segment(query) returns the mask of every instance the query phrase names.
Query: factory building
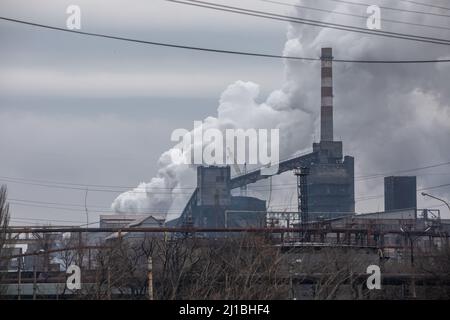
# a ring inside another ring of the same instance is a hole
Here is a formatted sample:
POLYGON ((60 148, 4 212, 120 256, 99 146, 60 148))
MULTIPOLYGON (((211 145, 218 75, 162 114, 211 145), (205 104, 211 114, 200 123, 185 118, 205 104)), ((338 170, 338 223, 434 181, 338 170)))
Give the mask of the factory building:
POLYGON ((385 211, 388 211, 404 209, 417 208, 417 195, 416 176, 390 176, 384 178, 384 191, 385 207, 385 211))
MULTIPOLYGON (((231 174, 229 166, 199 166, 197 169, 197 188, 180 218, 171 221, 166 224, 169 226, 192 225, 196 227, 214 228, 235 227, 260 227, 265 226, 266 218, 266 201, 252 197, 236 196, 231 195, 231 174)), ((219 236, 211 233, 207 236, 219 236)))
POLYGON ((345 215, 355 212, 354 193, 354 158, 350 156, 342 157, 342 142, 322 142, 314 144, 313 152, 317 152, 325 150, 328 151, 326 157, 319 158, 319 161, 311 164, 309 168, 307 197, 308 195, 308 209, 310 218, 323 217, 329 217, 341 215, 345 215))

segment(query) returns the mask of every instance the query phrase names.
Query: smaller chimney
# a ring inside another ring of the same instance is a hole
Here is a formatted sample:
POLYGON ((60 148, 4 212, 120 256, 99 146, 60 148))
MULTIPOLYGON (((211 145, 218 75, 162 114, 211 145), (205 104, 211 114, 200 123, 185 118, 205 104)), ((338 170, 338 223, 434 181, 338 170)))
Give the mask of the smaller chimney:
POLYGON ((333 93, 332 70, 332 48, 322 48, 321 57, 321 141, 333 141, 333 93))

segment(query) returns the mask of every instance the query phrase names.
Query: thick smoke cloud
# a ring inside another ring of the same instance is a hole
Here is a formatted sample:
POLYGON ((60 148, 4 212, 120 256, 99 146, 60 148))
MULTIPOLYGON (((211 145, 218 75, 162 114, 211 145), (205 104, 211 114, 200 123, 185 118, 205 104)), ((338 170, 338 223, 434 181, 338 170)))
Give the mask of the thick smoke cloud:
MULTIPOLYGON (((356 157, 356 176, 374 173, 385 173, 448 161, 450 157, 448 142, 450 135, 450 95, 449 86, 450 64, 398 65, 341 64, 334 63, 335 123, 335 138, 344 141, 345 152, 356 157)), ((320 104, 320 64, 312 62, 287 61, 285 65, 285 81, 281 88, 272 92, 265 101, 259 95, 259 86, 251 82, 238 81, 227 88, 221 96, 217 116, 205 119, 205 127, 224 128, 280 128, 280 158, 284 158, 309 147, 318 136, 318 120, 320 104)), ((439 59, 450 56, 449 47, 389 38, 370 36, 336 30, 316 28, 293 23, 288 30, 284 54, 295 56, 319 56, 321 47, 332 47, 335 58, 371 60, 439 59)), ((179 196, 184 186, 195 186, 195 172, 192 167, 172 164, 169 151, 161 156, 157 177, 139 186, 140 193, 127 192, 119 196, 111 206, 116 212, 171 212, 183 207, 188 196, 179 196), (162 195, 154 192, 162 190, 171 193, 162 195)), ((419 188, 448 183, 450 178, 448 166, 431 171, 417 172, 419 188)), ((418 23, 449 26, 447 21, 428 16, 397 12, 383 12, 381 17, 418 23)), ((446 36, 443 32, 405 25, 382 23, 383 30, 442 37, 446 36)), ((356 181, 356 197, 383 194, 382 179, 356 181)), ((294 190, 274 188, 270 202, 287 205, 295 203, 294 190)), ((371 201, 356 201, 357 211, 382 210, 382 198, 371 201)), ((338 22, 365 27, 365 22, 351 17, 340 16, 338 22)), ((274 178, 274 186, 294 182, 292 175, 285 174, 274 178)), ((317 15, 300 9, 292 13, 302 17, 316 19, 317 15)), ((413 10, 418 8, 406 3, 388 2, 390 6, 413 10)), ((450 188, 433 189, 434 194, 448 197, 450 188)), ((345 5, 336 5, 334 10, 341 11, 349 10, 345 5)), ((336 21, 336 17, 320 15, 322 20, 336 21)), ((256 192, 254 195, 267 196, 267 192, 256 192)))
MULTIPOLYGON (((238 81, 231 85, 222 93, 217 111, 217 117, 209 117, 203 120, 203 129, 216 128, 223 132, 227 129, 280 129, 280 157, 285 158, 307 146, 302 141, 294 138, 298 135, 305 137, 311 136, 312 126, 312 115, 302 108, 292 108, 290 102, 290 92, 281 90, 275 91, 267 98, 265 102, 259 103, 260 97, 259 86, 251 82, 238 81)), ((134 190, 122 194, 113 202, 112 207, 116 212, 155 213, 173 212, 183 207, 187 199, 186 188, 195 184, 195 167, 174 162, 172 155, 180 149, 176 146, 163 154, 159 161, 160 168, 156 177, 148 183, 142 183, 134 190)), ((205 147, 198 143, 191 145, 189 150, 184 150, 183 157, 197 149, 205 147)), ((188 134, 193 135, 193 131, 188 134)))
MULTIPOLYGON (((434 64, 414 65, 408 64, 390 65, 342 64, 334 63, 335 123, 335 138, 343 140, 347 153, 356 156, 356 176, 380 172, 385 173, 449 161, 450 157, 450 150, 447 146, 450 133, 450 123, 449 64, 434 64)), ((392 60, 441 59, 450 56, 449 47, 381 37, 365 36, 355 33, 346 33, 330 29, 314 29, 300 25, 292 25, 289 30, 289 39, 285 49, 285 54, 304 56, 316 55, 322 46, 333 46, 335 58, 344 58, 366 60, 392 60)), ((302 101, 315 111, 319 102, 317 92, 317 79, 312 80, 300 75, 310 68, 310 74, 317 74, 309 64, 288 62, 287 72, 297 74, 296 85, 304 90, 296 90, 298 101, 302 101)), ((449 166, 431 170, 410 172, 418 175, 418 188, 440 185, 449 182, 449 166)), ((448 21, 431 16, 419 15, 408 13, 382 11, 382 18, 449 27, 448 21)), ((448 38, 449 33, 420 27, 413 28, 409 25, 382 23, 383 30, 448 38)), ((356 182, 357 199, 363 196, 383 194, 383 178, 356 182)), ((382 198, 371 201, 358 201, 356 206, 359 211, 374 210, 382 210, 382 198)), ((403 9, 418 10, 414 5, 397 2, 389 2, 389 6, 396 6, 403 9)), ((432 190, 435 195, 448 197, 450 188, 440 188, 432 190)), ((349 24, 357 25, 353 18, 344 19, 340 17, 339 21, 349 24)), ((345 5, 335 6, 335 11, 345 11, 345 5)), ((302 11, 297 13, 304 17, 316 18, 302 11)), ((440 4, 437 0, 428 3, 440 4)))

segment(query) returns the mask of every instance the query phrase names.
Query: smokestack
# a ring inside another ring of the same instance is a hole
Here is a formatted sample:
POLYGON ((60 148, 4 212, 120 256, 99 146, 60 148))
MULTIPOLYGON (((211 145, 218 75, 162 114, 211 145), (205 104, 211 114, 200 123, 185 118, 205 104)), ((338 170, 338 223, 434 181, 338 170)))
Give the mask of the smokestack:
POLYGON ((332 71, 332 48, 322 48, 321 55, 321 141, 333 141, 333 94, 332 71))

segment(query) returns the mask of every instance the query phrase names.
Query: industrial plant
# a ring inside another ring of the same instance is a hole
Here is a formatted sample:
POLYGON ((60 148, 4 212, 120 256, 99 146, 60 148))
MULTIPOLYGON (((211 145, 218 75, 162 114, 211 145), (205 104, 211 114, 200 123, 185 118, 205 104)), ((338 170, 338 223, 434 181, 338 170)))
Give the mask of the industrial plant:
MULTIPOLYGON (((262 273, 269 283, 266 287, 236 298, 279 298, 283 299, 346 298, 400 298, 424 298, 432 293, 435 298, 448 298, 450 291, 450 275, 439 269, 438 252, 449 252, 450 220, 442 218, 438 208, 417 208, 417 176, 384 176, 384 212, 355 213, 355 157, 343 153, 343 141, 336 141, 333 132, 333 48, 322 48, 321 59, 320 113, 320 141, 313 143, 312 152, 280 161, 277 176, 288 171, 297 178, 297 210, 268 211, 266 200, 250 196, 245 192, 235 195, 232 190, 246 190, 247 186, 270 177, 258 169, 231 176, 231 166, 197 166, 196 186, 178 217, 168 221, 162 220, 155 214, 101 214, 99 227, 10 227, 3 231, 5 245, 2 251, 2 297, 30 299, 42 296, 49 298, 69 298, 79 295, 81 290, 95 298, 122 298, 127 297, 156 299, 177 298, 204 298, 224 297, 222 291, 210 296, 199 289, 212 281, 210 277, 223 271, 200 269, 190 260, 197 256, 203 267, 214 266, 219 258, 213 254, 218 250, 228 259, 222 265, 234 262, 233 257, 251 247, 265 254, 258 257, 256 274, 262 273), (66 269, 75 262, 83 273, 83 289, 66 289, 66 269), (367 279, 366 268, 371 265, 380 266, 382 274, 382 290, 370 290, 364 287, 367 279), (132 272, 133 276, 125 285, 111 279, 111 269, 104 264, 109 259, 123 261, 127 267, 118 266, 114 273, 132 272), (180 272, 181 283, 171 291, 166 288, 169 272, 180 272), (190 262, 169 270, 168 264, 180 258, 190 262), (204 282, 195 287, 200 291, 189 291, 193 280, 204 276, 204 282), (262 292, 270 291, 272 287, 285 288, 272 296, 261 296, 262 292), (283 261, 280 265, 267 267, 267 258, 272 261, 283 261), (271 274, 265 274, 273 268, 277 274, 275 285, 271 274), (428 263, 433 272, 427 273, 420 268, 428 263), (131 256, 135 258, 133 266, 127 265, 131 256), (144 253, 139 256, 132 256, 140 250, 144 253), (334 285, 325 288, 327 281, 334 285), (190 271, 182 271, 189 264, 190 271), (203 255, 205 249, 210 260, 203 255), (332 269, 340 264, 342 269, 332 269)), ((243 265, 232 265, 223 278, 213 280, 226 282, 234 290, 229 281, 243 265)), ((248 256, 257 255, 253 250, 248 256)))

